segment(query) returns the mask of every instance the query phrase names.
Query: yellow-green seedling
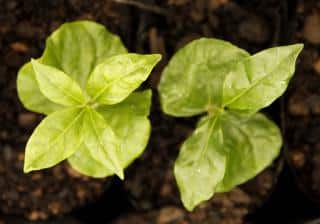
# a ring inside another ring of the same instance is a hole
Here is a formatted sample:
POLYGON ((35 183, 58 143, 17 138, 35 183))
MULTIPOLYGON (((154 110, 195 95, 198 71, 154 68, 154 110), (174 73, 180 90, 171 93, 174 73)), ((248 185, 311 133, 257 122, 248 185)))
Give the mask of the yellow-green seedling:
POLYGON ((183 203, 188 210, 193 210, 195 206, 211 198, 215 192, 226 192, 254 177, 273 162, 278 155, 282 144, 281 134, 276 124, 259 112, 263 108, 268 106, 275 100, 284 93, 294 72, 296 59, 304 45, 298 44, 271 48, 252 55, 228 42, 216 39, 202 38, 192 42, 177 52, 172 58, 162 74, 159 86, 160 98, 163 111, 170 115, 178 117, 187 117, 197 115, 202 115, 192 135, 182 144, 178 158, 175 162, 174 173, 180 192, 183 203))
POLYGON ((24 65, 19 71, 17 81, 18 94, 21 101, 26 108, 32 111, 47 115, 36 128, 27 143, 25 152, 24 173, 51 167, 67 159, 70 165, 76 170, 86 175, 94 177, 104 177, 116 174, 123 179, 123 170, 144 151, 149 138, 150 132, 150 123, 148 118, 151 101, 151 90, 135 91, 148 76, 161 57, 156 54, 147 55, 128 53, 119 37, 106 30, 104 26, 91 21, 78 21, 64 24, 60 27, 47 38, 45 50, 40 58, 32 60, 24 65))

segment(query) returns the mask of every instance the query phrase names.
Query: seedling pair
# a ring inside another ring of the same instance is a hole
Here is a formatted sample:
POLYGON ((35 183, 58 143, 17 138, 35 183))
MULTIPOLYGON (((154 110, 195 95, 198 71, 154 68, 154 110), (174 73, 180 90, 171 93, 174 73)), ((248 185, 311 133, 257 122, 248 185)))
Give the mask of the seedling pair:
MULTIPOLYGON (((152 91, 133 92, 148 76, 155 65, 160 59, 160 55, 148 55, 128 54, 118 37, 110 33, 102 26, 92 22, 85 21, 64 24, 47 39, 45 51, 39 59, 33 60, 22 67, 18 76, 18 93, 23 104, 30 110, 48 115, 38 126, 27 143, 24 172, 51 167, 66 159, 74 169, 89 176, 104 177, 116 174, 123 179, 123 170, 145 149, 150 133, 150 124, 148 118, 152 91)), ((227 42, 215 39, 202 38, 189 44, 175 54, 163 72, 159 88, 162 107, 165 113, 179 117, 202 115, 194 132, 182 145, 174 170, 184 206, 190 211, 201 202, 209 199, 216 192, 225 192, 255 176, 271 163, 278 156, 282 143, 280 131, 275 124, 258 111, 269 105, 284 92, 294 72, 295 61, 302 48, 301 44, 272 48, 253 55, 227 42)))

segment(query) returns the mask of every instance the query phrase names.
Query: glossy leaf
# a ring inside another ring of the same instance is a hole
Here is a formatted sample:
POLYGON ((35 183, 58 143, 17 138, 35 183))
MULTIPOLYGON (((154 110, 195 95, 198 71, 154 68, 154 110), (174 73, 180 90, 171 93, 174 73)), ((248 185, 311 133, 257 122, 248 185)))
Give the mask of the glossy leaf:
POLYGON ((223 137, 218 115, 213 117, 206 117, 199 122, 195 131, 182 145, 178 158, 175 163, 174 170, 175 177, 179 188, 183 204, 190 211, 201 202, 209 199, 214 194, 217 184, 223 179, 226 165, 226 158, 223 146, 223 137))
POLYGON ((120 161, 119 157, 120 149, 120 145, 119 140, 111 128, 100 114, 91 108, 87 108, 86 113, 84 119, 84 126, 85 136, 84 143, 92 157, 99 162, 109 170, 118 175, 123 180, 123 168, 120 161))
POLYGON ((147 118, 151 102, 151 92, 152 91, 148 90, 143 92, 137 92, 132 94, 126 99, 120 103, 115 105, 110 106, 108 105, 98 108, 98 112, 103 116, 107 123, 111 126, 115 133, 121 140, 121 149, 119 154, 121 162, 121 167, 127 167, 135 159, 140 156, 146 147, 150 134, 151 128, 149 119, 147 118))
POLYGON ((157 63, 160 60, 161 56, 157 54, 150 55, 128 54, 122 54, 107 59, 98 65, 94 70, 90 76, 87 86, 87 90, 92 99, 93 102, 97 102, 101 104, 115 104, 120 102, 125 99, 128 95, 141 85, 142 82, 146 80, 150 73, 153 68, 157 63))
POLYGON ((49 100, 48 99, 48 98, 43 95, 38 86, 38 84, 34 74, 33 68, 31 63, 26 63, 19 71, 19 73, 17 79, 17 83, 18 95, 25 108, 32 111, 45 114, 49 114, 55 111, 62 109, 64 107, 61 105, 59 105, 49 100), (29 75, 32 74, 34 75, 29 75))
MULTIPOLYGON (((105 105, 98 108, 98 112, 103 116, 105 120, 110 126, 117 136, 120 141, 120 150, 118 154, 121 165, 124 169, 126 167, 144 151, 150 134, 150 123, 147 117, 149 113, 149 109, 151 101, 151 90, 147 90, 142 92, 137 92, 130 94, 130 96, 120 103, 115 105, 105 105)), ((100 178, 109 176, 115 174, 111 170, 107 168, 100 162, 91 156, 90 150, 83 144, 79 150, 71 156, 68 160, 71 166, 78 171, 89 176, 100 178)))
POLYGON ((201 119, 194 133, 182 145, 179 156, 175 164, 175 177, 180 190, 183 203, 188 210, 192 210, 196 205, 208 199, 216 192, 226 192, 252 178, 273 162, 278 155, 282 144, 280 131, 275 124, 257 111, 269 105, 284 92, 294 72, 295 62, 303 46, 299 44, 273 48, 263 51, 252 56, 238 48, 226 42, 213 39, 200 39, 192 42, 175 54, 164 71, 159 86, 162 109, 167 113, 176 116, 191 116, 205 112, 209 114, 201 119))
POLYGON ((81 144, 79 148, 73 155, 68 158, 68 161, 72 168, 81 173, 91 177, 100 178, 106 177, 115 174, 111 170, 104 166, 100 161, 95 159, 91 154, 90 150, 87 148, 85 144, 81 144))
MULTIPOLYGON (((125 168, 129 166, 134 160, 140 156, 146 147, 150 134, 151 127, 150 122, 147 118, 143 117, 133 117, 127 116, 123 117, 117 116, 113 118, 112 122, 110 125, 121 141, 120 149, 118 153, 118 158, 120 162, 121 167, 125 168)), ((96 159, 90 154, 90 150, 85 146, 78 151, 69 158, 69 161, 73 168, 86 175, 99 178, 114 175, 115 172, 103 165, 101 161, 96 159)), ((120 176, 122 179, 124 178, 120 176)))
POLYGON ((110 116, 117 115, 119 112, 124 114, 128 114, 134 116, 148 116, 150 112, 151 102, 152 93, 151 88, 147 90, 134 92, 127 97, 126 99, 121 102, 117 104, 111 105, 101 105, 98 109, 99 112, 103 113, 106 111, 110 116))
POLYGON ((127 52, 119 37, 107 31, 104 26, 90 21, 75 21, 77 22, 66 23, 59 27, 47 40, 45 49, 42 60, 46 61, 48 58, 52 65, 63 71, 67 74, 74 80, 76 80, 81 87, 84 87, 89 75, 97 64, 98 64, 103 60, 112 56, 125 53, 127 52))
POLYGON ((269 105, 285 91, 294 72, 295 68, 295 62, 298 55, 303 47, 302 43, 293 45, 272 48, 265 50, 243 60, 238 62, 236 66, 230 71, 224 83, 223 90, 223 106, 235 109, 248 110, 253 110, 257 111, 269 105))
POLYGON ((50 167, 67 158, 70 165, 76 170, 86 175, 94 177, 104 177, 116 174, 123 179, 123 169, 142 153, 146 146, 150 133, 150 123, 147 117, 149 113, 151 101, 151 90, 132 93, 148 76, 154 66, 160 59, 159 55, 145 55, 129 54, 123 55, 126 51, 118 37, 109 33, 104 27, 95 23, 85 21, 64 24, 47 39, 45 51, 40 58, 24 65, 19 72, 17 82, 19 96, 28 109, 50 115, 43 120, 33 133, 27 145, 24 172, 50 167), (94 76, 93 81, 100 81, 108 87, 101 92, 93 93, 97 90, 94 82, 89 95, 84 87, 90 74, 94 76), (107 80, 95 73, 101 66, 111 68, 111 79, 107 80), (100 95, 107 96, 111 100, 113 105, 99 105, 100 95), (96 100, 89 97, 90 93, 99 94, 96 100), (109 57, 113 58, 109 65, 105 64, 109 57), (110 57, 118 54, 122 54, 121 58, 110 57))
POLYGON ((217 191, 222 192, 230 191, 234 187, 247 181, 258 174, 270 164, 272 163, 275 158, 279 155, 282 144, 282 140, 280 131, 276 125, 262 114, 258 113, 249 118, 248 117, 229 113, 225 113, 221 118, 221 126, 223 134, 224 144, 224 148, 227 154, 227 164, 225 174, 223 180, 219 185, 217 191))
POLYGON ((247 52, 225 41, 214 39, 202 38, 192 42, 180 50, 174 55, 165 69, 162 75, 159 86, 160 97, 162 108, 165 113, 176 116, 190 116, 202 113, 213 108, 221 106, 222 100, 222 93, 223 83, 226 75, 232 68, 234 64, 240 60, 249 56, 247 52))
POLYGON ((55 68, 50 66, 44 65, 32 59, 32 63, 41 93, 45 96, 50 100, 58 104, 61 104, 66 106, 70 106, 85 105, 85 98, 78 84, 74 81, 67 75, 61 71, 55 68))
MULTIPOLYGON (((101 25, 94 22, 86 21, 76 21, 78 22, 65 23, 47 38, 45 51, 39 60, 40 63, 54 67, 69 75, 74 80, 83 88, 93 68, 103 60, 114 55, 126 53, 127 51, 118 36, 112 34, 101 25)), ((17 81, 17 88, 19 97, 26 108, 32 111, 45 114, 47 114, 62 108, 49 100, 40 92, 31 63, 29 62, 22 67, 19 71, 17 81)))
POLYGON ((81 144, 82 138, 82 132, 83 110, 71 108, 55 112, 45 118, 34 131, 29 140, 26 147, 24 168, 24 172, 28 172, 51 167, 67 158, 75 152, 81 144))

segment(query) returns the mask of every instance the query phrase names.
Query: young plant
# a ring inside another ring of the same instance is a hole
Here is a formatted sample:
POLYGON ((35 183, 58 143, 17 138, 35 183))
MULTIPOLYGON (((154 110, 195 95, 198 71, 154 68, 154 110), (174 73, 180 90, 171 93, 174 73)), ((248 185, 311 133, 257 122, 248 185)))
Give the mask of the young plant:
POLYGON ((104 177, 115 174, 123 179, 123 170, 136 158, 141 154, 147 143, 150 132, 150 123, 147 117, 149 113, 151 94, 150 90, 134 92, 149 75, 152 69, 160 59, 160 55, 143 55, 128 53, 118 36, 110 33, 103 26, 86 20, 64 24, 47 38, 44 53, 40 58, 27 63, 20 69, 17 80, 18 95, 25 107, 32 111, 47 115, 34 131, 26 146, 24 172, 28 172, 51 167, 66 159, 74 169, 86 175, 94 177, 104 177))
POLYGON ((227 192, 236 186, 245 182, 256 175, 269 165, 278 156, 282 143, 281 133, 274 123, 258 111, 269 105, 284 92, 294 72, 296 59, 304 45, 300 44, 271 48, 253 55, 225 41, 214 39, 203 38, 192 42, 177 52, 173 57, 163 72, 159 87, 162 108, 167 114, 179 117, 185 117, 203 114, 194 132, 183 144, 174 167, 174 172, 184 206, 190 211, 201 202, 209 199, 216 192, 227 192))

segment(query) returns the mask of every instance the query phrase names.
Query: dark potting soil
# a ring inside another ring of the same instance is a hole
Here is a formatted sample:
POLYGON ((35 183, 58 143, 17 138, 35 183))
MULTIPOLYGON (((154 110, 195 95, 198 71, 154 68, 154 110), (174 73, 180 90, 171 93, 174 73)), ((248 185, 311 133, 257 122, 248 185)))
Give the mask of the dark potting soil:
MULTIPOLYGON (((17 98, 15 81, 18 68, 32 57, 39 57, 44 47, 46 37, 63 22, 79 19, 91 19, 105 25, 110 30, 120 36, 129 50, 136 52, 153 53, 162 53, 163 59, 144 86, 153 88, 154 92, 151 118, 153 130, 147 150, 126 172, 126 179, 124 183, 126 191, 122 191, 122 184, 114 195, 110 195, 111 200, 106 199, 106 204, 100 204, 99 209, 115 212, 111 217, 120 216, 114 223, 199 223, 203 224, 205 219, 209 223, 235 224, 246 223, 243 217, 262 205, 270 194, 276 182, 280 165, 276 163, 252 180, 229 193, 216 195, 214 199, 202 205, 193 213, 187 213, 182 207, 172 171, 174 161, 177 156, 180 144, 191 134, 197 118, 179 119, 164 115, 160 109, 156 88, 162 69, 174 52, 188 42, 201 36, 214 37, 228 40, 252 53, 280 43, 286 14, 286 1, 270 0, 241 0, 237 1, 225 0, 169 0, 165 1, 155 0, 139 1, 146 3, 138 5, 116 3, 112 0, 99 1, 79 0, 56 0, 52 1, 34 0, 25 1, 21 0, 0 0, 0 138, 0 210, 5 213, 23 215, 30 219, 44 219, 49 216, 67 213, 99 198, 107 187, 106 180, 91 179, 78 174, 64 163, 54 168, 25 175, 22 171, 24 146, 32 131, 42 118, 42 116, 26 111, 17 98), (131 201, 131 205, 117 206, 117 198, 128 198, 119 202, 131 201)), ((274 106, 268 114, 277 114, 279 108, 274 106)), ((281 123, 276 115, 277 122, 281 123)))
POLYGON ((3 224, 82 224, 84 223, 72 217, 61 217, 48 221, 26 221, 25 219, 17 217, 7 217, 4 216, 0 217, 0 223, 3 224))
MULTIPOLYGON (((43 117, 28 111, 19 102, 16 91, 16 79, 18 68, 33 57, 39 57, 43 51, 46 37, 61 24, 66 21, 80 19, 92 19, 101 22, 114 32, 120 35, 131 31, 127 28, 129 15, 125 7, 112 4, 108 1, 46 1, 36 0, 30 1, 0 0, 0 131, 0 210, 4 213, 24 216, 31 220, 45 219, 53 215, 60 215, 98 199, 107 187, 106 180, 98 180, 82 176, 70 168, 67 163, 63 163, 53 168, 38 172, 33 172, 27 175, 23 173, 24 148, 27 140, 35 127, 43 117)), ((130 38, 130 34, 125 37, 130 38)))
POLYGON ((287 106, 286 134, 288 146, 287 157, 297 178, 297 181, 302 190, 313 200, 320 204, 320 1, 298 1, 296 16, 296 29, 293 38, 293 42, 305 42, 305 48, 300 56, 296 74, 287 95, 287 106))

